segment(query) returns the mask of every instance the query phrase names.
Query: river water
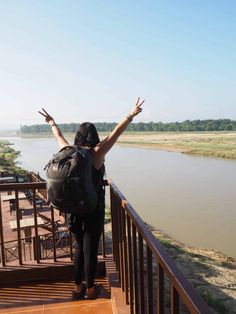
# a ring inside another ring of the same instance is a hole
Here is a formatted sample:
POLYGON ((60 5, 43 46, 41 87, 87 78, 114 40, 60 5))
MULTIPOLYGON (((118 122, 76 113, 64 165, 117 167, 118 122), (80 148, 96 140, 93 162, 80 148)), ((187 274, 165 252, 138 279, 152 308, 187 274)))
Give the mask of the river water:
MULTIPOLYGON (((131 203, 143 220, 179 241, 192 246, 219 250, 228 255, 236 258, 236 247, 235 243, 236 235, 236 161, 201 157, 195 157, 179 153, 128 147, 116 146, 107 154, 105 162, 107 177, 112 179, 131 203)), ((52 138, 39 138, 35 139, 17 138, 9 138, 9 141, 15 144, 14 148, 21 151, 20 161, 23 168, 39 172, 41 176, 45 177, 43 168, 52 155, 58 150, 56 141, 52 138)))

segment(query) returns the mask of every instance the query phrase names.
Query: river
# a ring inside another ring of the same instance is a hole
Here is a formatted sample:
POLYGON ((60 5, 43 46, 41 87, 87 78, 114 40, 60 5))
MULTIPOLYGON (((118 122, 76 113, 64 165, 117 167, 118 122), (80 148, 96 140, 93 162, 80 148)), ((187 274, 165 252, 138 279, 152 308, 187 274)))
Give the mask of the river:
MULTIPOLYGON (((107 155, 105 163, 107 177, 112 179, 131 203, 143 220, 179 241, 191 246, 218 250, 229 256, 236 258, 236 248, 235 244, 236 234, 236 192, 236 161, 201 157, 195 157, 179 153, 147 149, 124 147, 116 145, 107 155)), ((14 148, 21 151, 20 163, 22 167, 40 173, 41 177, 45 176, 43 168, 52 155, 58 150, 55 139, 51 138, 8 138, 14 144, 14 148)))

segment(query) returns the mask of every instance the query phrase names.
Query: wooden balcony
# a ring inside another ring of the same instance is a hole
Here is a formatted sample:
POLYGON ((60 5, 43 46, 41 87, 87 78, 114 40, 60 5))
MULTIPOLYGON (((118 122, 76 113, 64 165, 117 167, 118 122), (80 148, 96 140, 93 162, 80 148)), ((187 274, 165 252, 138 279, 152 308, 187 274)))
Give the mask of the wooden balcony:
POLYGON ((113 183, 109 181, 111 213, 111 224, 106 225, 101 242, 97 276, 97 282, 101 287, 101 292, 96 300, 90 301, 84 300, 72 301, 71 294, 73 287, 73 239, 65 226, 63 217, 55 210, 46 203, 46 182, 31 182, 29 183, 7 184, 0 184, 0 194, 1 198, 11 193, 15 199, 15 208, 10 211, 10 203, 6 201, 0 201, 0 235, 1 239, 0 254, 0 313, 68 313, 116 313, 211 313, 209 309, 181 273, 164 249, 119 190, 113 183), (32 229, 26 233, 21 220, 26 217, 33 217, 33 224, 27 227, 32 229), (31 191, 32 199, 20 199, 20 193, 25 193, 31 191), (13 217, 16 225, 16 231, 10 228, 13 217), (37 199, 42 199, 43 204, 37 204, 37 199), (111 241, 112 251, 106 245, 111 241))

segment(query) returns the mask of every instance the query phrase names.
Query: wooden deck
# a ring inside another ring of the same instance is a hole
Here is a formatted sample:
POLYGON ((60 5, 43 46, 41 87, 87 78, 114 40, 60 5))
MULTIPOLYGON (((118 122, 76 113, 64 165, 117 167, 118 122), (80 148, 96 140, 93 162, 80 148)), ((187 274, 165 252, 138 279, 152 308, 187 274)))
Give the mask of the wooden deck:
POLYGON ((73 289, 73 282, 69 281, 44 282, 5 286, 0 288, 0 313, 17 313, 54 314, 62 314, 85 313, 104 314, 113 313, 110 295, 110 287, 106 278, 104 279, 100 279, 96 282, 101 286, 99 297, 95 300, 73 300, 71 296, 71 292, 73 289))
MULTIPOLYGON (((8 261, 6 266, 1 269, 0 274, 0 313, 47 313, 66 313, 70 314, 75 313, 94 313, 98 314, 119 313, 129 313, 129 307, 124 304, 124 298, 119 285, 118 277, 113 260, 112 254, 105 258, 99 256, 96 282, 100 287, 100 292, 97 300, 73 300, 71 295, 74 285, 72 280, 73 276, 73 263, 69 257, 59 258, 55 263, 52 258, 43 260, 38 263, 33 259, 33 252, 29 255, 26 250, 26 255, 23 259, 23 265, 19 265, 17 250, 13 251, 12 258, 8 261)), ((2 214, 4 234, 4 241, 9 243, 10 248, 17 240, 17 232, 11 228, 11 221, 16 221, 16 211, 10 212, 10 203, 7 201, 2 201, 2 214)), ((25 198, 19 200, 19 206, 22 211, 22 218, 27 219, 33 215, 33 211, 32 204, 25 198)), ((39 215, 43 215, 45 222, 51 219, 51 214, 48 206, 45 203, 42 207, 38 207, 38 211, 39 215)), ((61 230, 66 230, 64 223, 64 219, 56 209, 54 215, 55 220, 61 230)), ((38 232, 41 236, 49 232, 39 226, 38 232)), ((2 192, 1 195, 7 197, 6 192, 2 192)), ((32 236, 34 236, 34 228, 32 228, 32 236)), ((24 237, 23 231, 21 236, 24 237)))
POLYGON ((109 255, 105 258, 100 257, 100 263, 105 262, 106 275, 97 273, 96 282, 100 287, 100 291, 97 300, 73 300, 71 296, 74 285, 72 279, 71 272, 68 268, 65 262, 55 263, 51 263, 56 265, 45 265, 39 264, 29 266, 5 267, 0 273, 0 278, 4 279, 4 271, 7 276, 9 282, 0 286, 0 313, 32 313, 51 314, 55 313, 66 314, 80 313, 93 314, 108 314, 112 313, 117 314, 126 314, 130 313, 129 306, 125 304, 125 300, 124 295, 121 290, 117 272, 114 264, 112 255, 109 255), (37 272, 37 281, 29 281, 33 276, 31 274, 37 272), (45 267, 50 268, 45 276, 45 267))

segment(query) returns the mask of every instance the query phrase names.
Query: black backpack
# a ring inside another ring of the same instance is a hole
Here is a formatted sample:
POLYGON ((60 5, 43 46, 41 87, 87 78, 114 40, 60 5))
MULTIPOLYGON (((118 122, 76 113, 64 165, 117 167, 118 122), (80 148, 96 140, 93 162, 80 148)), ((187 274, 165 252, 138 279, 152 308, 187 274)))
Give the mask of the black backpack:
POLYGON ((93 163, 93 159, 91 150, 74 145, 72 146, 67 146, 63 148, 53 156, 51 160, 47 164, 43 170, 46 170, 48 199, 53 206, 63 212, 78 215, 84 214, 92 211, 96 209, 97 201, 97 192, 93 182, 92 167, 93 163))

